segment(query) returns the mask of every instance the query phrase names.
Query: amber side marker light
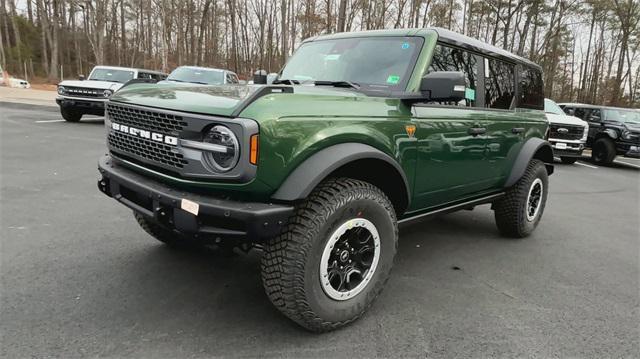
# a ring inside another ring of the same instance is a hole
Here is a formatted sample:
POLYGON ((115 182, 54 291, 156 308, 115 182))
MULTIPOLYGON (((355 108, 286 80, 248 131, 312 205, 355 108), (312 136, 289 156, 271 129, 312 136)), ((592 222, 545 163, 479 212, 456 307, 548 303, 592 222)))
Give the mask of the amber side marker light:
POLYGON ((255 134, 250 137, 250 163, 254 165, 257 165, 259 149, 258 136, 259 135, 255 134))

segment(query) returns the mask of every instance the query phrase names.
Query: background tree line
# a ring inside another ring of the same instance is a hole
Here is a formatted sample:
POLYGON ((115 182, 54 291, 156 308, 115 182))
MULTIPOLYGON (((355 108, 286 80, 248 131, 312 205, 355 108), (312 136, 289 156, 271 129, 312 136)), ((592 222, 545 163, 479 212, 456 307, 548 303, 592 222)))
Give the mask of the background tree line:
POLYGON ((88 73, 95 64, 131 66, 169 71, 179 65, 187 64, 227 68, 246 78, 256 69, 279 70, 287 58, 303 39, 320 34, 371 29, 438 26, 456 31, 501 47, 539 63, 545 71, 545 93, 554 99, 640 107, 640 1, 635 0, 178 0, 0 0, 0 64, 16 76, 43 77, 54 83, 62 77, 71 78, 88 73))

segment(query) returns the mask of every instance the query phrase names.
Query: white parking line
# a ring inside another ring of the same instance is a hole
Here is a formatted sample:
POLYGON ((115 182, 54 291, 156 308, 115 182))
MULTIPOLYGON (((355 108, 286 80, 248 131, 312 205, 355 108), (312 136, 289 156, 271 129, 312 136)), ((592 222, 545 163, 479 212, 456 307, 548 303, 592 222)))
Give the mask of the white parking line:
POLYGON ((633 167, 636 168, 640 168, 640 165, 638 165, 630 163, 617 160, 616 160, 613 162, 620 164, 633 167))
POLYGON ((56 120, 44 120, 34 121, 37 123, 44 123, 61 122, 65 122, 65 120, 63 119, 58 119, 56 120))
POLYGON ((590 168, 594 169, 598 169, 598 167, 590 165, 580 162, 575 162, 576 164, 584 166, 590 168))

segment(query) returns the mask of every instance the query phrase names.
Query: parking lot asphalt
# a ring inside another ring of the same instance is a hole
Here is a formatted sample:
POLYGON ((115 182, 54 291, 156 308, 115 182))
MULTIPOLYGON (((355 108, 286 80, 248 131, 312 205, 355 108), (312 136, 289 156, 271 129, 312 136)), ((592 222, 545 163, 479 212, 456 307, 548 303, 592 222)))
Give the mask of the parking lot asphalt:
POLYGON ((490 208, 484 206, 400 227, 399 251, 392 276, 379 299, 363 318, 347 328, 322 335, 311 334, 297 327, 271 306, 260 284, 258 251, 226 259, 209 251, 171 251, 140 230, 128 209, 97 192, 97 158, 106 152, 103 125, 100 119, 66 124, 55 110, 0 104, 1 338, 0 355, 5 358, 40 357, 148 357, 159 358, 226 357, 417 357, 440 358, 463 357, 583 357, 587 358, 638 357, 640 350, 640 171, 630 166, 599 167, 581 160, 579 165, 556 165, 556 172, 550 179, 550 194, 542 222, 530 239, 510 240, 499 237, 490 208))

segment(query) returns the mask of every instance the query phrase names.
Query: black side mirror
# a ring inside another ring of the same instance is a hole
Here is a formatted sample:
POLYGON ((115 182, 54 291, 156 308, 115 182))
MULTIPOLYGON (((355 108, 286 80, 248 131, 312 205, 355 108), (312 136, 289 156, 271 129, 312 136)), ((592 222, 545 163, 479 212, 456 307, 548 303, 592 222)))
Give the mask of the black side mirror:
POLYGON ((78 79, 81 81, 85 80, 85 76, 81 74, 79 76, 78 74, 78 79))
POLYGON ((267 84, 267 72, 264 70, 259 70, 255 72, 254 71, 253 80, 254 84, 267 84))
POLYGON ((420 92, 430 101, 446 101, 457 102, 465 99, 466 85, 465 73, 457 71, 437 71, 435 72, 430 72, 422 78, 420 86, 420 92))

